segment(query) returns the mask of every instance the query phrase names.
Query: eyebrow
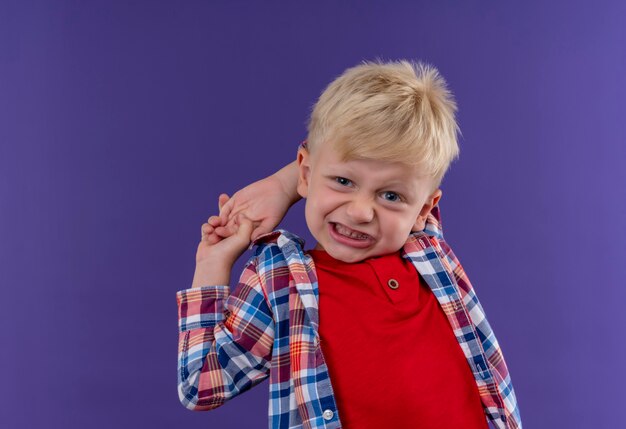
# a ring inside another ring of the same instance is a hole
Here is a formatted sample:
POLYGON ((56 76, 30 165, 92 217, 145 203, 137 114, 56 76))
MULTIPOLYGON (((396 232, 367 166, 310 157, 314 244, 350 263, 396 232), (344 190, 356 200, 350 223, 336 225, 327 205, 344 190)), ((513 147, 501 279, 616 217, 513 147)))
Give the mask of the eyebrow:
MULTIPOLYGON (((416 198, 417 194, 415 187, 407 185, 406 183, 400 180, 396 179, 391 179, 388 181, 384 181, 383 184, 382 189, 386 189, 390 188, 394 189, 398 189, 398 192, 406 196, 412 198, 416 198)), ((354 173, 354 169, 346 166, 338 166, 328 165, 325 167, 330 167, 330 171, 325 172, 323 176, 340 176, 338 177, 350 176, 346 178, 350 178, 359 175, 354 173), (335 170, 341 168, 348 171, 340 172, 335 170)))

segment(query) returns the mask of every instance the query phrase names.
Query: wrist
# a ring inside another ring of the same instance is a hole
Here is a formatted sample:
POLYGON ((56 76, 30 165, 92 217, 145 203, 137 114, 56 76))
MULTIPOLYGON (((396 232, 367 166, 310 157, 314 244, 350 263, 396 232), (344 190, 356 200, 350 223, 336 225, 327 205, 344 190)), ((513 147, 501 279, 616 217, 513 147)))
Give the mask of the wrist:
POLYGON ((288 196, 291 206, 301 199, 301 197, 298 193, 297 190, 298 170, 297 163, 298 162, 294 161, 287 165, 272 175, 278 180, 283 192, 288 196))
POLYGON ((230 273, 233 263, 228 263, 224 261, 206 260, 204 261, 197 262, 191 287, 209 286, 216 285, 228 285, 230 280, 230 273))

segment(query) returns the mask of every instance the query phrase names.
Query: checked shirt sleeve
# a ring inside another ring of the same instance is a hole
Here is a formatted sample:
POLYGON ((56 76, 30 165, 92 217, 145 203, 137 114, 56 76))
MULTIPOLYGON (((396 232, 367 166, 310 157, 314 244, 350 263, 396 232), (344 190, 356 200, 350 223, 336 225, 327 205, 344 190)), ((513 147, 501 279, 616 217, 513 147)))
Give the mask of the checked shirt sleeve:
POLYGON ((274 320, 258 276, 254 257, 246 265, 232 294, 228 285, 204 286, 177 291, 179 335, 178 348, 178 392, 181 403, 190 410, 210 410, 220 406, 233 397, 252 388, 269 376, 274 335, 274 320))
POLYGON ((498 342, 486 318, 485 313, 477 297, 470 281, 457 257, 444 239, 439 241, 445 262, 453 273, 461 295, 473 323, 477 328, 479 339, 489 364, 489 369, 493 376, 493 384, 488 387, 495 404, 499 405, 498 413, 492 416, 494 424, 500 429, 522 429, 522 424, 518 406, 510 375, 498 342))

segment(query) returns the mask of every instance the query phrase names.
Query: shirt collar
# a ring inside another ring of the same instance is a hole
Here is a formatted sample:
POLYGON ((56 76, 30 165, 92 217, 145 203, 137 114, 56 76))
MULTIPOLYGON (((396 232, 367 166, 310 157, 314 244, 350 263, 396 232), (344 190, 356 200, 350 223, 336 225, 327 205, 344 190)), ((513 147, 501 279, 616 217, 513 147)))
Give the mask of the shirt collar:
POLYGON ((263 234, 258 237, 253 241, 251 243, 248 249, 252 249, 255 245, 266 242, 273 243, 277 243, 281 235, 290 241, 294 241, 298 243, 301 248, 304 248, 305 240, 295 234, 283 229, 276 229, 276 230, 263 234))

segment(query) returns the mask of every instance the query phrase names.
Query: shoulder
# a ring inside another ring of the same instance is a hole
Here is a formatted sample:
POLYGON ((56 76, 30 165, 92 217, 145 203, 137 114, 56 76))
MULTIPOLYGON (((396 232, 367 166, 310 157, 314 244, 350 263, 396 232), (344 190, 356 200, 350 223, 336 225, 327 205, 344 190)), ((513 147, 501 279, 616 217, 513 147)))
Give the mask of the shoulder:
POLYGON ((305 240, 293 233, 283 229, 278 229, 260 236, 250 244, 250 248, 255 247, 255 252, 270 247, 276 247, 281 248, 289 246, 294 246, 300 249, 304 249, 305 240))
POLYGON ((436 205, 431 211, 427 217, 425 228, 420 231, 412 231, 409 235, 403 247, 403 251, 407 253, 424 250, 432 245, 441 250, 441 245, 445 240, 444 238, 439 205, 436 205))
POLYGON ((295 234, 283 229, 278 229, 271 232, 261 235, 250 244, 249 249, 254 249, 251 260, 255 261, 256 265, 262 265, 270 261, 276 262, 280 260, 285 260, 288 255, 294 252, 302 254, 305 242, 302 238, 295 234))
POLYGON ((248 262, 248 268, 254 271, 266 292, 268 296, 278 289, 289 286, 290 271, 302 261, 303 253, 304 240, 296 235, 285 230, 279 229, 263 235, 252 242, 249 248, 254 248, 253 253, 248 262))

